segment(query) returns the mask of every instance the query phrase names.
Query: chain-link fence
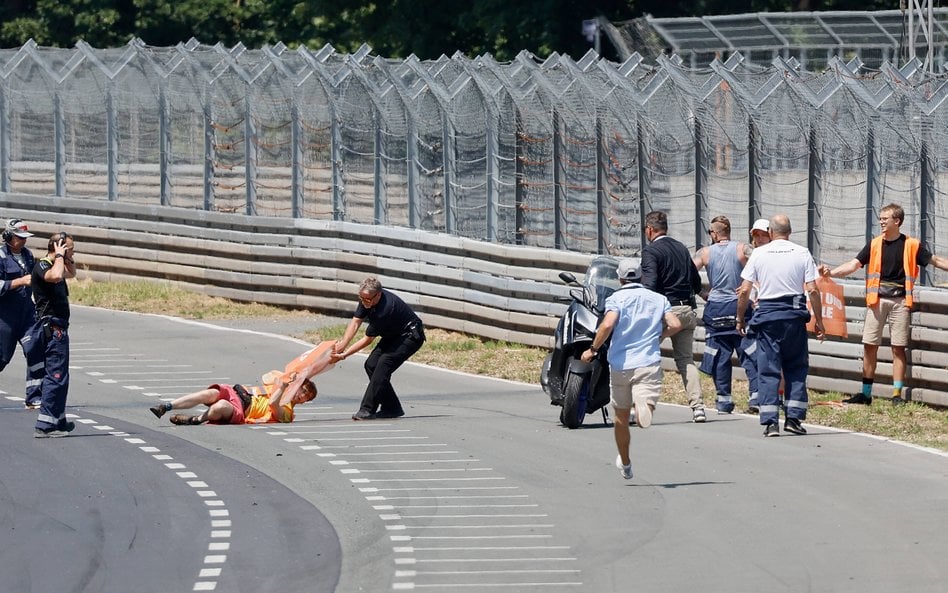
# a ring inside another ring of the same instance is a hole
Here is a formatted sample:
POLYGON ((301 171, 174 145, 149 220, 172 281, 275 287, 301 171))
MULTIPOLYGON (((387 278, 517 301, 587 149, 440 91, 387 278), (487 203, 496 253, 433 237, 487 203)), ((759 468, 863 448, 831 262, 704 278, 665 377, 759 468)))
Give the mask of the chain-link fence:
POLYGON ((509 63, 497 63, 491 56, 390 60, 372 55, 368 46, 353 54, 272 47, 255 50, 191 43, 160 49, 136 41, 121 49, 94 49, 80 42, 75 49, 41 48, 32 43, 0 52, 0 191, 76 197, 282 217, 301 217, 411 227, 487 241, 597 253, 630 254, 642 248, 641 219, 652 208, 668 211, 672 234, 693 248, 706 241, 708 220, 718 214, 728 215, 739 238, 754 218, 785 211, 795 228, 794 239, 809 246, 818 258, 834 264, 850 259, 876 231, 879 207, 894 200, 906 209, 905 233, 923 238, 937 254, 948 246, 944 193, 948 172, 948 120, 943 103, 948 94, 945 77, 925 75, 916 59, 898 69, 884 62, 878 71, 864 71, 858 62, 832 59, 825 74, 802 71, 793 59, 777 58, 767 67, 745 65, 739 54, 702 70, 687 69, 673 56, 648 65, 636 54, 620 65, 590 54, 578 61, 555 54, 542 61, 525 52, 509 63))

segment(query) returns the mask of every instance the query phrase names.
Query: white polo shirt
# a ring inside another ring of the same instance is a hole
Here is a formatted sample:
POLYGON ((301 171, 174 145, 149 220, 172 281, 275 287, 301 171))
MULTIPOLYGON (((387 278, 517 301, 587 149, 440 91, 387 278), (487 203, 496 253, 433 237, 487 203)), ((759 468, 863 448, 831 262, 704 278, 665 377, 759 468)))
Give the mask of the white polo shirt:
POLYGON ((784 239, 777 239, 768 244, 754 249, 741 274, 742 279, 758 284, 758 299, 763 300, 805 294, 805 283, 815 281, 818 277, 818 271, 813 258, 808 249, 784 239))

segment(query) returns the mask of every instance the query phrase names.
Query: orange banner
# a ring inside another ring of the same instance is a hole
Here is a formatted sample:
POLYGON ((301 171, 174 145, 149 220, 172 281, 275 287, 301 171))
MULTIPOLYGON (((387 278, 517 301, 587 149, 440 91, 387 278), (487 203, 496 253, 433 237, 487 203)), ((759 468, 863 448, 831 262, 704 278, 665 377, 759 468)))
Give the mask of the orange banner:
MULTIPOLYGON (((845 298, 842 286, 834 282, 830 277, 820 276, 815 282, 821 296, 822 306, 822 319, 826 335, 848 337, 848 331, 846 323, 845 298)), ((815 332, 815 321, 812 317, 807 326, 808 331, 815 332)), ((813 313, 809 301, 808 307, 813 313)))

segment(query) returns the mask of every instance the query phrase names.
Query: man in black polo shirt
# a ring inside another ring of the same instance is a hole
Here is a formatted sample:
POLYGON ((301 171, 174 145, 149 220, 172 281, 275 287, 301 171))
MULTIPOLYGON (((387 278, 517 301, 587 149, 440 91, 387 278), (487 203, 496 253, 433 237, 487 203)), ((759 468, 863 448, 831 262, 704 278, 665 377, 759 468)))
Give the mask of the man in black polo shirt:
POLYGON ((706 416, 703 406, 699 373, 694 361, 693 349, 694 333, 697 323, 695 295, 701 290, 701 280, 688 249, 679 241, 667 236, 668 225, 666 213, 654 210, 646 215, 644 232, 649 243, 644 249, 642 255, 642 282, 645 287, 665 296, 669 301, 682 326, 681 330, 671 338, 675 363, 689 398, 689 404, 693 411, 693 421, 697 423, 705 422, 706 416))
POLYGON ((391 376, 404 362, 420 349, 425 340, 424 327, 419 317, 402 299, 382 287, 381 283, 374 277, 368 277, 361 283, 359 293, 359 304, 344 334, 333 348, 332 362, 343 360, 371 344, 377 336, 381 339, 364 364, 369 381, 359 410, 352 416, 353 420, 369 420, 377 418, 397 418, 405 414, 391 382, 391 376), (362 322, 367 319, 369 323, 364 336, 348 348, 362 322))

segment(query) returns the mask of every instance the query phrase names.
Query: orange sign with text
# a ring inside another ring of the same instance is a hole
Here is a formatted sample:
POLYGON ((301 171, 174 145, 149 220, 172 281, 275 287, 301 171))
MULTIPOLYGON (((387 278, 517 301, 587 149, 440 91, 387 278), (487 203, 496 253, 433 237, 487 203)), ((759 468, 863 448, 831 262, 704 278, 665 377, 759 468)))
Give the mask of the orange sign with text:
MULTIPOLYGON (((821 296, 822 306, 822 319, 826 335, 831 335, 843 337, 849 337, 846 322, 845 300, 843 287, 828 277, 820 276, 815 282, 821 296)), ((807 326, 808 331, 815 332, 815 320, 812 316, 812 308, 808 301, 808 307, 811 311, 811 319, 807 326)))

